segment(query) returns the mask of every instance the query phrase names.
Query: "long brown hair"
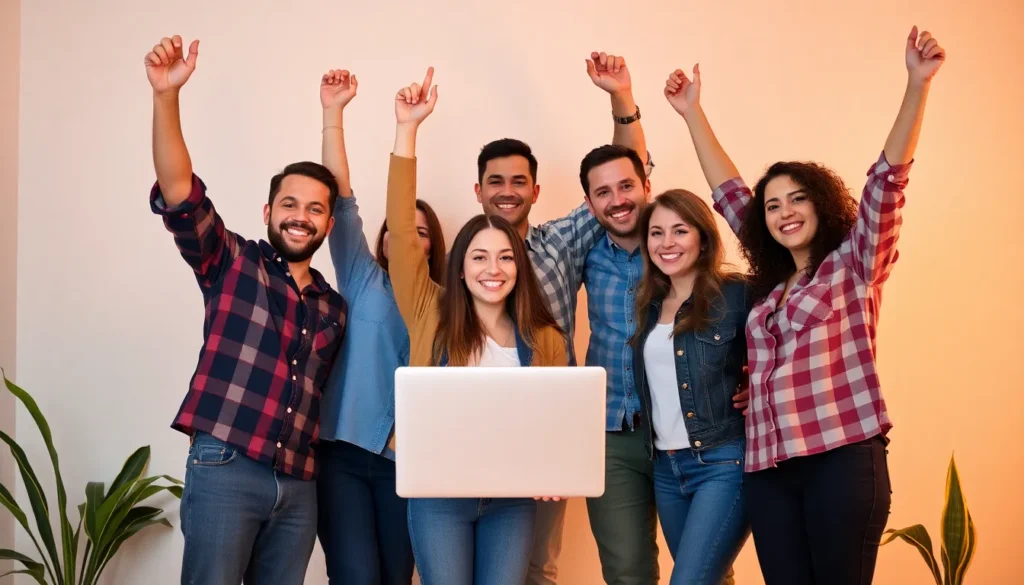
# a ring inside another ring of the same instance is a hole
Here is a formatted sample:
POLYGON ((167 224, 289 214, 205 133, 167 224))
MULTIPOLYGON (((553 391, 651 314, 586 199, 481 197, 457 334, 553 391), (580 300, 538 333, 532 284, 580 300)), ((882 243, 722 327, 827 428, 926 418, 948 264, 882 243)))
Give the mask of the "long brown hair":
POLYGON ((510 240, 517 273, 516 281, 505 301, 505 309, 514 319, 520 335, 527 345, 536 351, 537 332, 546 327, 561 331, 541 294, 540 288, 522 238, 512 225, 502 217, 480 214, 469 220, 456 236, 450 255, 450 262, 439 304, 439 323, 432 349, 432 362, 438 365, 446 352, 450 366, 465 366, 482 351, 486 333, 475 311, 472 297, 462 277, 465 258, 472 240, 480 231, 490 228, 502 231, 510 240))
MULTIPOLYGON (((416 199, 416 208, 424 213, 426 220, 431 247, 428 260, 430 279, 439 284, 443 283, 446 266, 446 245, 442 229, 437 216, 429 204, 422 200, 416 199)), ((384 236, 388 231, 386 219, 382 224, 376 240, 375 251, 375 257, 378 264, 387 272, 389 267, 388 259, 384 253, 384 236)))
POLYGON ((641 251, 644 267, 643 275, 636 299, 637 329, 630 343, 636 345, 646 330, 650 303, 664 299, 671 289, 671 281, 652 261, 647 245, 647 240, 652 215, 657 208, 662 207, 676 214, 687 224, 698 231, 700 238, 701 252, 694 266, 696 276, 693 287, 693 302, 673 329, 673 337, 688 331, 697 331, 706 328, 710 324, 713 301, 721 297, 721 286, 726 280, 741 279, 739 275, 726 271, 724 267, 725 252, 714 216, 705 202, 692 192, 680 189, 672 189, 657 196, 646 208, 641 217, 638 228, 641 239, 641 251))
POLYGON ((766 222, 765 191, 768 183, 777 176, 788 176, 807 192, 818 219, 818 226, 810 244, 811 250, 809 265, 806 274, 811 278, 825 258, 837 249, 856 223, 858 204, 840 177, 832 170, 813 162, 779 162, 772 165, 755 186, 753 199, 747 205, 743 221, 738 235, 743 254, 750 267, 751 295, 754 302, 766 298, 777 285, 791 276, 797 269, 791 253, 771 235, 766 222))

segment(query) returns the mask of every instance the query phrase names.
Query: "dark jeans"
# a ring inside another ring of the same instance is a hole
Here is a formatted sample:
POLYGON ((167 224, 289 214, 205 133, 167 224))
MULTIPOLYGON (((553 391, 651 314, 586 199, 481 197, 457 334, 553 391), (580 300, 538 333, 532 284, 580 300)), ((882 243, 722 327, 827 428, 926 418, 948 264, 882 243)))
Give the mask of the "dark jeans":
POLYGON ((407 522, 407 501, 396 494, 395 462, 343 441, 321 441, 317 449, 321 464, 317 485, 318 509, 318 535, 324 551, 329 582, 334 585, 409 585, 412 581, 414 562, 407 522))
POLYGON ((881 536, 889 515, 891 495, 885 443, 880 436, 822 453, 783 461, 775 468, 746 474, 744 487, 756 551, 766 585, 866 585, 871 583, 881 536))

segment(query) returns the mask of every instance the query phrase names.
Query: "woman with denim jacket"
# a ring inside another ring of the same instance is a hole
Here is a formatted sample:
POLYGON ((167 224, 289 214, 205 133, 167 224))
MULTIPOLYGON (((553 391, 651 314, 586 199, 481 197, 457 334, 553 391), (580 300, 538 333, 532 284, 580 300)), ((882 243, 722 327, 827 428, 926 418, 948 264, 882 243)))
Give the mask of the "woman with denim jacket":
POLYGON ((897 259, 905 189, 920 132, 931 81, 945 60, 945 51, 928 31, 919 34, 916 25, 905 39, 905 61, 908 77, 902 103, 882 151, 870 166, 859 203, 835 172, 814 162, 788 161, 772 164, 751 191, 713 133, 700 104, 700 70, 695 66, 692 80, 679 69, 669 75, 664 92, 671 104, 685 119, 717 209, 735 231, 751 270, 750 285, 754 302, 747 326, 751 401, 747 418, 745 489, 755 547, 767 585, 864 585, 872 581, 880 539, 888 518, 891 496, 886 450, 891 425, 876 366, 876 336, 883 287, 897 259))
MULTIPOLYGON (((426 259, 419 253, 414 219, 416 186, 415 140, 419 124, 433 111, 437 96, 436 86, 431 93, 432 68, 423 83, 400 89, 395 99, 396 137, 388 177, 387 216, 392 254, 390 269, 397 304, 410 333, 410 366, 567 366, 567 359, 563 335, 545 303, 521 237, 507 220, 497 216, 476 215, 460 230, 454 242, 443 287, 428 278, 426 259)), ((416 562, 423 585, 523 585, 534 539, 536 500, 529 498, 410 498, 407 515, 416 562)), ((401 449, 401 437, 397 437, 397 449, 401 449)))
MULTIPOLYGON (((335 585, 411 585, 414 569, 414 560, 407 524, 406 500, 397 496, 394 452, 386 447, 394 428, 394 369, 409 362, 409 336, 395 301, 388 269, 388 233, 383 224, 376 240, 376 255, 371 254, 351 186, 343 133, 343 108, 356 96, 357 78, 343 70, 332 70, 323 76, 320 93, 323 108, 322 163, 331 170, 339 182, 339 194, 334 211, 335 225, 327 236, 339 290, 350 307, 347 333, 323 393, 320 442, 317 451, 321 463, 318 478, 318 536, 324 551, 328 580, 335 585)), ((445 269, 445 242, 438 219, 428 204, 416 201, 416 229, 431 279, 439 283, 445 269)))
POLYGON ((747 312, 745 286, 741 277, 723 271, 724 251, 711 210, 697 195, 677 188, 658 195, 646 209, 640 222, 644 274, 636 300, 637 332, 633 339, 635 377, 652 434, 648 448, 653 449, 656 510, 674 563, 670 585, 718 585, 728 573, 747 536, 748 526, 743 495, 744 415, 738 405, 744 397, 737 394, 743 375, 746 347, 744 328, 747 312))

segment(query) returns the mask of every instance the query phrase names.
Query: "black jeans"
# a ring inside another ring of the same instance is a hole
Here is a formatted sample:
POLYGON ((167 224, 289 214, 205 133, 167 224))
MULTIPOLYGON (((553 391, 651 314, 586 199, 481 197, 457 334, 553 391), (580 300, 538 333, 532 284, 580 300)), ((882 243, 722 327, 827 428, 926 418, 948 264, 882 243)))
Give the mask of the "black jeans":
POLYGON ((880 435, 873 438, 818 454, 783 461, 775 468, 746 474, 744 487, 757 555, 766 585, 867 585, 872 581, 879 544, 890 511, 891 489, 888 471, 886 444, 880 435))
POLYGON ((414 561, 407 521, 407 501, 396 494, 395 462, 343 441, 320 441, 317 452, 321 465, 317 482, 318 516, 318 534, 325 556, 328 578, 331 585, 411 585, 414 568, 414 561))

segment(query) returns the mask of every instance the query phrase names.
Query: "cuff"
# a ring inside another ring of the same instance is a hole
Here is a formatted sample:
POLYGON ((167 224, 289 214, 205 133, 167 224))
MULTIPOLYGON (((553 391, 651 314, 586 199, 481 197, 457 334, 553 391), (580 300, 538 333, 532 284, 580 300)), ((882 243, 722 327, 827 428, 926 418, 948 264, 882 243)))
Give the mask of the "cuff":
POLYGON ((151 190, 150 198, 151 210, 156 214, 164 216, 184 216, 191 213, 202 203, 206 196, 206 186, 199 177, 194 174, 192 176, 192 188, 188 197, 180 204, 173 208, 168 208, 161 191, 158 182, 155 182, 151 190))

